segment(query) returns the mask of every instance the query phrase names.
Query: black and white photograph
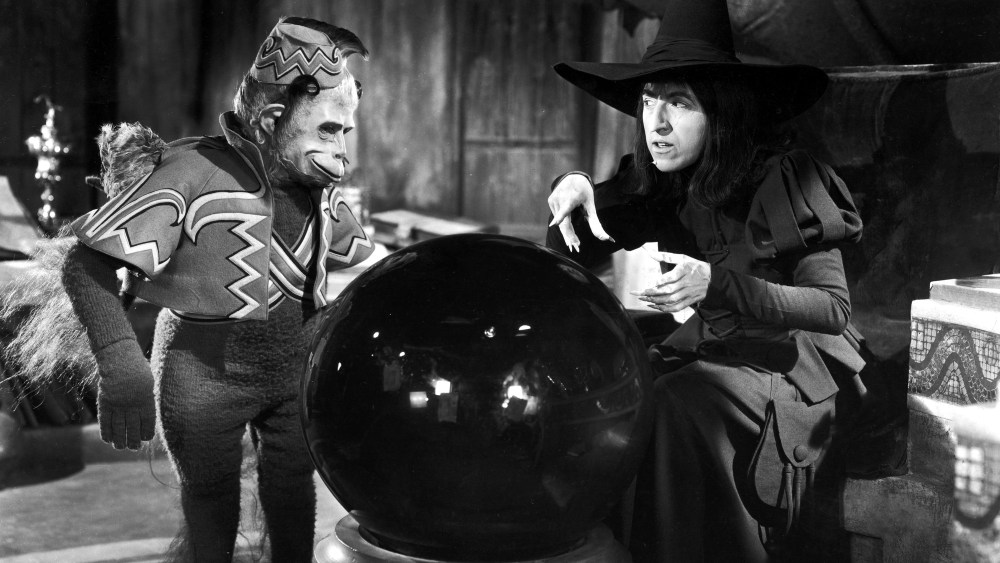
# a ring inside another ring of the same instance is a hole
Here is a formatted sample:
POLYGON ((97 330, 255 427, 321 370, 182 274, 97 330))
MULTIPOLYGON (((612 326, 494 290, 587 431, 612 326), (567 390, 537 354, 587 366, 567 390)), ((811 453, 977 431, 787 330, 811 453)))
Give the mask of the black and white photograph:
POLYGON ((0 563, 1000 563, 1000 2, 979 0, 0 0, 0 499, 0 563))

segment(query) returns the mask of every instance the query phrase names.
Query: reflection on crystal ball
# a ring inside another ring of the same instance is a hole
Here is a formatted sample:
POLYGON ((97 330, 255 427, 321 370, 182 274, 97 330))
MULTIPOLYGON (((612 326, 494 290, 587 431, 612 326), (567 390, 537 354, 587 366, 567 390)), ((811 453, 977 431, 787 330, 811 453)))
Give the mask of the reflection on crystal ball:
POLYGON ((324 314, 304 381, 302 417, 311 455, 324 482, 355 517, 369 540, 386 549, 415 556, 471 560, 506 560, 545 557, 572 549, 607 515, 635 474, 651 428, 652 409, 649 367, 640 335, 623 307, 598 278, 568 259, 535 244, 503 235, 453 235, 418 243, 389 255, 356 278, 324 314))

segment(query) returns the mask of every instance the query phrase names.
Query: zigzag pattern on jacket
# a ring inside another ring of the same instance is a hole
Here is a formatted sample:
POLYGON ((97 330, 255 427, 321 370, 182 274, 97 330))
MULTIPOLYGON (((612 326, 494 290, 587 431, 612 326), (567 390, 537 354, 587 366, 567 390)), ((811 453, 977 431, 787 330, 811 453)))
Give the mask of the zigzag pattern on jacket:
POLYGON ((317 47, 313 56, 309 57, 301 47, 295 49, 292 53, 285 55, 278 42, 274 37, 268 37, 261 49, 260 55, 255 63, 256 68, 263 70, 273 65, 276 78, 280 79, 285 75, 297 69, 302 74, 312 76, 322 70, 333 76, 341 74, 343 67, 341 54, 339 49, 331 46, 329 56, 322 47, 317 47))
POLYGON ((350 264, 360 248, 373 248, 373 244, 359 224, 350 209, 340 189, 334 189, 331 198, 323 198, 321 213, 326 214, 336 222, 346 221, 346 226, 352 231, 351 236, 335 240, 339 243, 343 243, 346 248, 342 249, 331 247, 328 252, 329 257, 345 264, 350 264), (344 219, 339 218, 341 210, 347 214, 344 219))
POLYGON ((226 258, 245 275, 225 287, 245 305, 229 316, 236 319, 243 318, 261 304, 241 289, 263 276, 245 261, 248 256, 267 248, 266 244, 249 233, 250 229, 266 218, 260 215, 230 211, 234 208, 227 202, 233 199, 262 198, 266 192, 263 186, 252 192, 213 192, 197 197, 187 209, 183 196, 178 191, 170 189, 156 190, 131 202, 131 195, 141 188, 149 174, 129 189, 118 205, 90 212, 84 222, 83 228, 86 235, 96 241, 116 237, 126 254, 149 253, 155 274, 163 270, 170 261, 169 257, 161 260, 162 253, 156 240, 135 242, 129 234, 128 223, 135 217, 156 206, 165 205, 175 208, 176 218, 171 225, 178 225, 183 221, 185 236, 193 242, 197 242, 198 234, 208 225, 219 222, 236 222, 229 230, 247 245, 243 249, 226 258))
POLYGON ((246 274, 225 287, 246 305, 232 314, 231 318, 242 318, 261 305, 241 289, 259 278, 263 275, 246 262, 245 258, 267 247, 264 243, 250 234, 249 230, 266 218, 264 216, 246 213, 233 212, 234 207, 227 202, 233 199, 258 199, 264 196, 266 192, 264 186, 260 185, 257 190, 250 192, 214 192, 200 196, 191 203, 189 215, 185 218, 184 234, 193 242, 197 242, 198 233, 207 225, 218 222, 233 221, 237 223, 229 230, 247 244, 244 249, 226 258, 246 274), (211 209, 217 208, 218 212, 211 209))
POLYGON ((186 203, 181 193, 171 189, 164 189, 149 193, 133 201, 130 196, 138 191, 150 176, 151 172, 126 191, 127 195, 121 198, 118 204, 109 206, 105 209, 92 210, 85 215, 83 231, 96 242, 110 238, 117 238, 125 253, 129 255, 149 252, 154 274, 162 271, 170 261, 169 254, 166 259, 160 260, 162 254, 156 241, 150 241, 134 243, 129 235, 126 224, 135 217, 154 207, 163 205, 173 207, 176 213, 176 218, 172 224, 178 226, 187 213, 186 203))

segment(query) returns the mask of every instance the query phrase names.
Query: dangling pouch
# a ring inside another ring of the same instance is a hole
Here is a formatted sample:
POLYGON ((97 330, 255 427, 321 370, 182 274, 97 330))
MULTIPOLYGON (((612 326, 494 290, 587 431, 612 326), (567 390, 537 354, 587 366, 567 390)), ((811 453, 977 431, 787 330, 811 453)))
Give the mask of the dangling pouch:
POLYGON ((816 468, 823 455, 831 434, 834 403, 832 399, 811 406, 803 402, 772 400, 767 405, 763 428, 748 470, 747 484, 758 505, 755 515, 764 527, 781 529, 786 535, 796 524, 800 518, 804 502, 811 491, 816 468))

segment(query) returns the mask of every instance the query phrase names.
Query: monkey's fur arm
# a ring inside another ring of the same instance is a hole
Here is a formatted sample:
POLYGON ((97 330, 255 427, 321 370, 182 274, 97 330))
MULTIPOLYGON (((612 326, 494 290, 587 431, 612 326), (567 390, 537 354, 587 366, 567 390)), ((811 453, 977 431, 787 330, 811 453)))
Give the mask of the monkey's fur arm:
POLYGON ((98 374, 98 417, 102 439, 117 448, 139 449, 142 441, 152 440, 155 430, 155 410, 152 372, 123 309, 119 301, 117 271, 120 265, 117 261, 76 242, 68 251, 62 273, 63 283, 74 311, 87 332, 87 336, 96 361, 98 374))
MULTIPOLYGON (((35 267, 0 288, 0 324, 11 329, 10 341, 0 342, 0 356, 11 375, 34 389, 42 389, 52 384, 64 385, 81 393, 97 386, 99 393, 99 417, 103 438, 117 447, 138 447, 141 440, 152 439, 155 420, 150 369, 142 354, 117 297, 116 262, 82 246, 67 226, 55 237, 41 242, 31 258, 35 267)), ((116 126, 106 125, 97 140, 102 162, 102 175, 94 183, 111 198, 142 179, 158 164, 166 145, 153 131, 138 124, 123 123, 116 126)))

